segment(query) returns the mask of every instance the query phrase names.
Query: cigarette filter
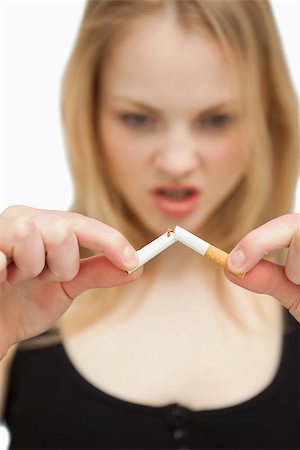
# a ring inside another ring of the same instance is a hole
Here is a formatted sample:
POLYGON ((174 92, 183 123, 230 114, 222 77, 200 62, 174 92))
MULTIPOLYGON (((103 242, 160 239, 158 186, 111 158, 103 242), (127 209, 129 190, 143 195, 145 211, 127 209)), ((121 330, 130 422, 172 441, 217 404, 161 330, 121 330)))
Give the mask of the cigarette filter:
POLYGON ((170 246, 177 240, 175 233, 168 230, 168 231, 142 248, 137 251, 138 255, 139 261, 138 265, 132 270, 128 271, 128 275, 132 273, 153 258, 170 246))
MULTIPOLYGON (((174 230, 174 234, 175 234, 178 241, 192 249, 198 253, 209 258, 215 262, 223 267, 227 267, 227 260, 228 254, 222 250, 216 247, 211 245, 202 239, 198 237, 184 229, 178 226, 176 226, 174 230)), ((243 278, 247 273, 233 273, 240 278, 243 278)))

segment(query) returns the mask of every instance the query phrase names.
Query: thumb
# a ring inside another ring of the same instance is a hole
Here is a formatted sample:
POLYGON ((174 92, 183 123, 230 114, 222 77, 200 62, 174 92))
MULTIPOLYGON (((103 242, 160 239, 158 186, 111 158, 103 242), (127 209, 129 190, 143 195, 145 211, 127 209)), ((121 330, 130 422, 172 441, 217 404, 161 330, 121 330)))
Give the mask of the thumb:
POLYGON ((254 292, 270 295, 277 299, 284 307, 288 309, 291 314, 295 317, 298 322, 300 322, 300 286, 295 284, 288 279, 285 273, 285 269, 284 267, 266 260, 260 260, 246 275, 243 279, 238 278, 226 269, 225 272, 226 277, 232 282, 242 287, 254 292))
POLYGON ((76 277, 70 281, 64 282, 61 283, 66 294, 72 299, 76 297, 86 290, 94 288, 106 288, 113 287, 129 283, 139 277, 143 273, 143 269, 141 268, 129 275, 128 272, 117 267, 104 256, 94 256, 80 260, 80 268, 76 277))

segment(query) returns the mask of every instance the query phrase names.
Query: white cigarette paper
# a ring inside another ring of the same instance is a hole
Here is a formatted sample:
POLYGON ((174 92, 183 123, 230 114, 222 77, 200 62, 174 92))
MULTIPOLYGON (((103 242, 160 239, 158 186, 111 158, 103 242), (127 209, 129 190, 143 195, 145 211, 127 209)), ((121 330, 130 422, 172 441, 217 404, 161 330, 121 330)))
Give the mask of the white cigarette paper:
POLYGON ((129 275, 132 273, 163 251, 170 246, 177 240, 175 235, 173 231, 168 230, 168 231, 142 248, 137 251, 139 260, 138 264, 133 270, 127 271, 129 275))
POLYGON ((177 225, 174 229, 174 234, 175 234, 178 241, 197 252, 204 256, 210 244, 198 237, 177 225))

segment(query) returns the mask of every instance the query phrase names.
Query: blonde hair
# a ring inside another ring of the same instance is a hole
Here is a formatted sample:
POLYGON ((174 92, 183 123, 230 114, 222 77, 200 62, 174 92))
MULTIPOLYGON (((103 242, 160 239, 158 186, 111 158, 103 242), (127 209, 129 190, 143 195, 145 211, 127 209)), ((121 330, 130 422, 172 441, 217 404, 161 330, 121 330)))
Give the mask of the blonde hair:
MULTIPOLYGON (((247 169, 238 186, 208 220, 204 238, 228 251, 250 230, 277 216, 291 212, 297 176, 298 144, 298 113, 296 96, 291 83, 269 2, 259 0, 233 0, 229 1, 193 0, 98 0, 87 2, 79 34, 65 73, 62 94, 62 113, 67 151, 74 183, 74 202, 72 210, 107 223, 122 232, 137 249, 151 238, 133 213, 120 197, 107 175, 97 132, 97 105, 100 89, 99 83, 101 68, 107 55, 122 33, 129 32, 132 22, 142 17, 163 12, 171 8, 175 12, 179 24, 187 29, 206 30, 217 40, 224 51, 240 84, 240 90, 243 94, 246 115, 245 142, 248 156, 247 169)), ((107 290, 98 292, 97 296, 107 296, 107 290)))

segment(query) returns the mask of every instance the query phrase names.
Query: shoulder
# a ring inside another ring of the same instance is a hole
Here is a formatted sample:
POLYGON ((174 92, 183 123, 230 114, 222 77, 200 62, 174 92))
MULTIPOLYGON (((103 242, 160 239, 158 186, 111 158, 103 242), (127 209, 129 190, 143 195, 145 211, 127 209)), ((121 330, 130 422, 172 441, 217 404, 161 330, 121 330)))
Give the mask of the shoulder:
MULTIPOLYGON (((59 331, 55 329, 51 329, 45 333, 17 344, 10 349, 0 363, 0 421, 3 416, 6 398, 6 394, 9 387, 9 381, 13 373, 20 368, 20 361, 26 363, 28 360, 27 356, 38 353, 39 359, 41 354, 41 353, 34 350, 39 350, 46 349, 56 344, 61 344, 61 337, 59 331), (17 369, 14 368, 17 364, 17 369)), ((25 365, 21 366, 25 368, 25 365)))
POLYGON ((18 345, 18 350, 29 350, 40 349, 45 348, 52 345, 59 344, 61 343, 61 335, 59 330, 55 328, 52 328, 47 331, 39 335, 24 341, 18 345))

